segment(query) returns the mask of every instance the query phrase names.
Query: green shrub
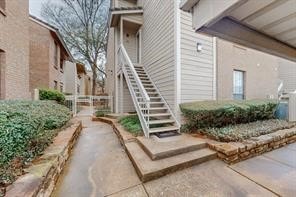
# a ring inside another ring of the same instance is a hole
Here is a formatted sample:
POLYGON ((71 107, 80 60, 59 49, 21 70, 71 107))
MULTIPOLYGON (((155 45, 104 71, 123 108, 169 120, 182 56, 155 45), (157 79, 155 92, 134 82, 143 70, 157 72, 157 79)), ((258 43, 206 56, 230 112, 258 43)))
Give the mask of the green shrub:
POLYGON ((105 117, 106 115, 111 113, 110 108, 106 108, 104 109, 99 109, 95 112, 95 116, 98 117, 105 117))
POLYGON ((140 121, 137 115, 132 115, 130 116, 125 116, 121 118, 120 118, 119 122, 125 129, 133 134, 137 135, 141 133, 142 131, 142 129, 140 121))
POLYGON ((259 120, 263 120, 270 119, 274 118, 274 114, 277 104, 276 100, 249 100, 247 101, 204 101, 188 103, 181 104, 180 108, 183 114, 187 119, 187 123, 182 126, 182 131, 190 131, 194 129, 218 127, 242 123, 247 123, 259 120))
POLYGON ((56 90, 48 89, 40 89, 39 92, 39 96, 40 100, 54 100, 58 102, 58 103, 62 103, 65 101, 65 97, 64 94, 56 90))
POLYGON ((71 113, 66 107, 51 101, 0 101, 0 184, 11 181, 5 179, 13 179, 15 170, 19 170, 14 165, 23 166, 26 162, 30 161, 44 150, 51 142, 57 131, 56 129, 60 128, 66 124, 71 117, 71 113))

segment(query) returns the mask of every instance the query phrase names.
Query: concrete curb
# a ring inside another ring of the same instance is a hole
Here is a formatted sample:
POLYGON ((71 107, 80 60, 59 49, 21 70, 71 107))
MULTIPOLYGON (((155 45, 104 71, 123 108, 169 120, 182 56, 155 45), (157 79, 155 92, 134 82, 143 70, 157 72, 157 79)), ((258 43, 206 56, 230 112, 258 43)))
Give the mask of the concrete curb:
POLYGON ((82 125, 81 121, 76 120, 72 120, 71 125, 58 133, 53 142, 50 146, 46 148, 43 155, 35 160, 31 166, 24 171, 27 173, 18 178, 13 184, 7 187, 6 192, 6 197, 37 197, 35 196, 49 197, 53 190, 57 180, 62 170, 65 165, 66 160, 69 158, 71 150, 75 144, 82 129, 82 125))
POLYGON ((92 121, 98 121, 106 123, 112 126, 114 131, 118 137, 122 146, 126 149, 125 144, 126 143, 131 142, 136 140, 136 137, 132 135, 132 134, 128 132, 119 124, 117 119, 113 119, 105 117, 97 117, 93 116, 92 119, 92 121))

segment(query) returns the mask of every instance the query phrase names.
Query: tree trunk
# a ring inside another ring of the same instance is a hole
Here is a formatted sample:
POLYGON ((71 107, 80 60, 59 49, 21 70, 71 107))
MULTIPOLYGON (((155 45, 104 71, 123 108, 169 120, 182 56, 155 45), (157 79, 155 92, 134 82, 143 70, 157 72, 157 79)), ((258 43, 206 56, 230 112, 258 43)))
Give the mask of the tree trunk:
POLYGON ((97 75, 96 70, 93 70, 93 74, 92 85, 92 95, 95 95, 96 94, 96 90, 97 82, 96 84, 97 75))

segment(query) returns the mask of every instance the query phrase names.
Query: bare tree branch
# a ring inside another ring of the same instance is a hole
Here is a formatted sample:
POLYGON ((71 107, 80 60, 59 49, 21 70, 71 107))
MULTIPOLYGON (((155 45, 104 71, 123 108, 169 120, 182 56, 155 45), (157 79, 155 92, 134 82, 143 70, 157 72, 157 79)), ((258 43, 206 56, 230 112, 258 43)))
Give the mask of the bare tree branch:
POLYGON ((106 52, 108 28, 108 14, 110 6, 110 0, 61 0, 61 4, 57 4, 50 2, 43 4, 42 15, 48 22, 56 26, 64 37, 65 41, 73 54, 75 58, 85 63, 92 69, 93 75, 93 88, 92 92, 94 95, 97 77, 101 79, 103 85, 106 74, 103 62, 104 62, 106 52))

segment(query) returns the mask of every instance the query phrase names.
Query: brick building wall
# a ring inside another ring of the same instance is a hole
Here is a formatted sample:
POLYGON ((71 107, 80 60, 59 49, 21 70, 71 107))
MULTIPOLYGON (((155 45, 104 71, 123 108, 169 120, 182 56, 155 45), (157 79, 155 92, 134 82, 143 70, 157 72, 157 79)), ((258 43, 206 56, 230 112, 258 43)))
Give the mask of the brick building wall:
POLYGON ((53 36, 54 33, 44 25, 41 23, 37 22, 33 19, 34 20, 30 20, 30 90, 37 88, 47 88, 56 89, 60 91, 64 91, 64 84, 65 86, 63 69, 60 66, 61 52, 61 48, 59 43, 53 36), (57 61, 55 60, 57 57, 57 61))
POLYGON ((5 7, 0 9, 0 72, 1 70, 0 79, 1 86, 0 95, 1 99, 30 99, 29 84, 29 17, 29 0, 5 0, 5 7))

